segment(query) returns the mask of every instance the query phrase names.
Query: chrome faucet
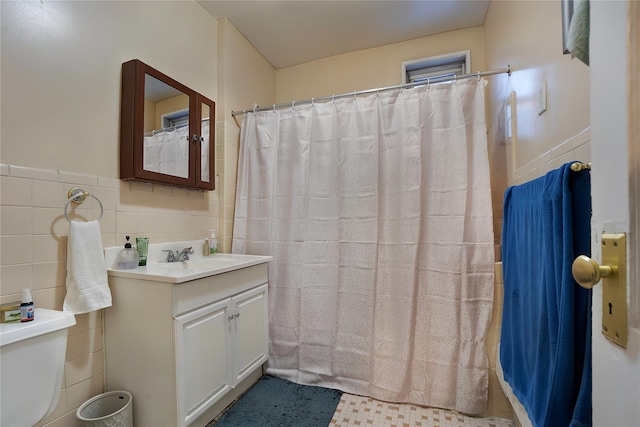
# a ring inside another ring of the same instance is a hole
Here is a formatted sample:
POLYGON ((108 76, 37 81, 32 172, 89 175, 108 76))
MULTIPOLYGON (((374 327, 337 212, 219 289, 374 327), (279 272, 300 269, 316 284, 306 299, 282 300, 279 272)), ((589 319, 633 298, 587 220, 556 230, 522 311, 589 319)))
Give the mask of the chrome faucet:
POLYGON ((179 262, 183 258, 182 260, 186 261, 189 260, 189 256, 190 254, 194 254, 194 251, 192 247, 187 247, 189 248, 185 248, 177 254, 175 261, 179 262))
POLYGON ((167 252, 167 255, 166 262, 170 263, 176 261, 174 252, 171 250, 163 250, 163 252, 167 252))
POLYGON ((170 263, 175 262, 185 261, 189 260, 189 255, 194 253, 193 247, 188 247, 179 252, 177 250, 175 254, 172 250, 162 250, 167 253, 167 257, 165 261, 170 263))

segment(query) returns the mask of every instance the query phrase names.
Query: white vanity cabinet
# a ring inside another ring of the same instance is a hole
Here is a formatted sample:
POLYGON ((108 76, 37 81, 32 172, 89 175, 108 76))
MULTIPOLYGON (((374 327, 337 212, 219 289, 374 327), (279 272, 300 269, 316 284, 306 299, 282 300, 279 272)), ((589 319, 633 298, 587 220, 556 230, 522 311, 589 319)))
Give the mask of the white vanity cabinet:
POLYGON ((134 422, 135 427, 204 426, 262 375, 261 366, 268 358, 268 292, 267 277, 269 256, 265 262, 182 283, 175 283, 120 276, 110 270, 109 281, 114 305, 105 310, 105 350, 107 390, 127 390, 133 394, 134 422))
POLYGON ((179 417, 188 424, 243 380, 246 376, 264 363, 267 358, 267 285, 262 285, 256 288, 179 316, 175 318, 177 362, 178 410, 179 417), (219 363, 211 363, 212 359, 219 363))

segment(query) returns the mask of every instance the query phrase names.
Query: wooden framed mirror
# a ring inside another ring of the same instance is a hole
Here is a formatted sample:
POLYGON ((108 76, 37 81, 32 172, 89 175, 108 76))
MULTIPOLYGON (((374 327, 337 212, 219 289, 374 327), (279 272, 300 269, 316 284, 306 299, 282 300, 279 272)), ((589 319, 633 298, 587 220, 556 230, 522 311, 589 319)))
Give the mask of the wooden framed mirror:
POLYGON ((215 143, 214 139, 215 117, 215 103, 209 99, 159 71, 138 60, 131 60, 122 65, 121 133, 120 138, 120 178, 124 180, 136 180, 194 189, 213 190, 215 182, 215 143))

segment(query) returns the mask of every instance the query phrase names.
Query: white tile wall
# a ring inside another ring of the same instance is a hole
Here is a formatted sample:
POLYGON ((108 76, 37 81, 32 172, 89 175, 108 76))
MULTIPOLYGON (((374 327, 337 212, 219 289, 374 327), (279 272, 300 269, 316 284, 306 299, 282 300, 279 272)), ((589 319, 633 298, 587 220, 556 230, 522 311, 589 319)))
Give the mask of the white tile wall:
MULTIPOLYGON (((73 187, 82 187, 100 200, 104 211, 100 223, 103 246, 115 246, 124 242, 124 235, 149 237, 155 243, 201 239, 208 235, 208 229, 218 228, 219 211, 218 191, 210 192, 191 191, 159 185, 121 181, 117 179, 90 175, 0 164, 0 303, 19 301, 23 287, 31 288, 35 304, 39 307, 61 310, 65 295, 66 261, 66 246, 69 226, 64 214, 68 191, 73 187)), ((36 426, 59 427, 80 427, 75 412, 80 405, 90 398, 105 391, 103 376, 103 356, 102 311, 76 315, 76 325, 69 330, 64 379, 60 399, 56 410, 36 426)), ((101 205, 90 196, 85 202, 79 205, 70 202, 68 209, 69 217, 76 220, 99 219, 101 205)))
MULTIPOLYGON (((500 245, 501 237, 503 196, 508 186, 521 184, 544 175, 547 172, 557 168, 563 164, 572 161, 590 162, 590 143, 591 135, 590 128, 584 129, 536 158, 530 160, 520 168, 513 168, 514 157, 509 154, 513 150, 517 152, 517 147, 509 147, 509 141, 505 136, 509 122, 497 120, 490 126, 487 134, 489 155, 494 223, 494 236, 496 245, 500 245)), ((499 258, 499 249, 496 254, 499 258)), ((502 116, 501 112, 498 117, 502 116)))

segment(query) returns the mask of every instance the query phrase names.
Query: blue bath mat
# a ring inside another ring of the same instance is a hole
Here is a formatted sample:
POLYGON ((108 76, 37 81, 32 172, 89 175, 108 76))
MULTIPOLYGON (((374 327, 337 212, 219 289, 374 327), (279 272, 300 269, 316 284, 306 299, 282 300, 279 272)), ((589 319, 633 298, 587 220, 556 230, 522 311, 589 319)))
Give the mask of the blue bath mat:
POLYGON ((324 427, 328 426, 339 403, 342 392, 336 390, 319 387, 299 385, 292 382, 270 376, 264 376, 215 422, 211 423, 209 427, 324 427))

